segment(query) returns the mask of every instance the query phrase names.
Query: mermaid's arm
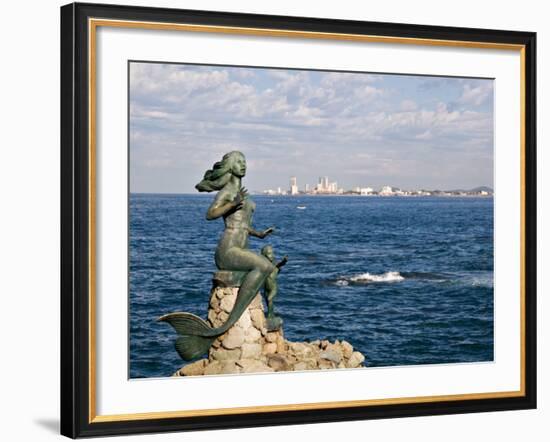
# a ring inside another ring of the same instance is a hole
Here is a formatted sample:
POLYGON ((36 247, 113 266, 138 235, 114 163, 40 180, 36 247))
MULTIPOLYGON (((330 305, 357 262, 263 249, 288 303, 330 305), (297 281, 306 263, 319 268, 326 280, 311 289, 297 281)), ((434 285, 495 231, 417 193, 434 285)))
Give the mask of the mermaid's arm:
POLYGON ((276 268, 280 271, 283 266, 288 262, 288 256, 285 255, 280 262, 276 264, 276 268))
POLYGON ((256 237, 262 239, 272 233, 275 229, 274 227, 270 227, 261 232, 256 230, 249 226, 248 231, 251 236, 256 237))
POLYGON ((234 196, 228 191, 223 190, 218 193, 214 201, 209 208, 206 215, 206 220, 213 220, 225 215, 226 214, 231 211, 240 210, 238 209, 242 208, 243 202, 246 197, 246 189, 242 188, 236 196, 234 196))

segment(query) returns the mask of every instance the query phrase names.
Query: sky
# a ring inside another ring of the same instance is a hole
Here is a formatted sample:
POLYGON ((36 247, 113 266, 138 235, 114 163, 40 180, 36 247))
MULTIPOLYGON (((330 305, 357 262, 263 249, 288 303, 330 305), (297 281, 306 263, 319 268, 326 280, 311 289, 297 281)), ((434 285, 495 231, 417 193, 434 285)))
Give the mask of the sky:
POLYGON ((251 191, 260 192, 267 189, 288 188, 290 176, 296 176, 299 189, 317 184, 320 176, 325 176, 347 190, 358 186, 378 189, 385 185, 407 189, 469 189, 479 186, 493 187, 493 80, 384 74, 155 63, 131 61, 129 90, 130 110, 130 192, 196 193, 195 186, 207 170, 228 151, 241 150, 247 158, 247 174, 242 183, 251 191))

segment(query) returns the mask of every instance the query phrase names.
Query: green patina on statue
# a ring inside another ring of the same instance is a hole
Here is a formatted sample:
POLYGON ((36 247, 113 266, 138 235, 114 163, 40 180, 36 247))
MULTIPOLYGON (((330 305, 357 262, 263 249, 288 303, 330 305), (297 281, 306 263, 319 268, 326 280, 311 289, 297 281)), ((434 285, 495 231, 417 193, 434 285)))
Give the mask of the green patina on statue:
POLYGON ((248 249, 248 239, 249 235, 259 238, 264 238, 274 231, 274 226, 262 231, 257 231, 252 228, 252 216, 256 206, 241 183, 246 171, 246 160, 241 152, 233 151, 224 155, 221 161, 215 163, 212 169, 206 172, 202 181, 195 188, 201 192, 219 191, 206 214, 207 221, 223 217, 225 229, 215 252, 215 261, 219 270, 247 272, 240 286, 235 304, 225 323, 219 327, 213 328, 204 320, 193 314, 184 312, 171 313, 160 317, 159 321, 169 322, 179 335, 176 343, 176 349, 183 360, 192 360, 206 353, 216 338, 224 333, 235 324, 270 276, 275 273, 274 282, 278 271, 286 261, 275 264, 269 259, 248 249))
MULTIPOLYGON (((288 261, 288 257, 286 255, 280 262, 275 265, 275 268, 269 276, 265 279, 264 286, 264 295, 267 301, 268 306, 267 317, 267 331, 273 331, 278 330, 282 325, 283 319, 275 315, 274 306, 274 299, 278 290, 277 277, 280 270, 288 261)), ((267 258, 270 262, 275 263, 275 258, 272 246, 270 245, 266 245, 261 249, 261 254, 267 258)))

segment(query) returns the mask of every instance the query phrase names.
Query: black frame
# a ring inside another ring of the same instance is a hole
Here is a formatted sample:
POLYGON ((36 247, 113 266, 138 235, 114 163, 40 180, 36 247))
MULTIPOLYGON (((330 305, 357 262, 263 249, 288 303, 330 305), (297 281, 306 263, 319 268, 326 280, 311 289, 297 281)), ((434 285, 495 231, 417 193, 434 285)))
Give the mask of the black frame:
POLYGON ((61 434, 72 438, 106 435, 262 426, 462 413, 536 408, 536 33, 523 32, 324 19, 127 6, 72 3, 61 8, 61 434), (450 40, 524 45, 525 63, 525 282, 525 396, 496 398, 308 410, 268 412, 107 422, 89 422, 89 373, 88 258, 89 254, 88 231, 89 223, 88 138, 88 21, 90 17, 99 18, 257 28, 450 40))

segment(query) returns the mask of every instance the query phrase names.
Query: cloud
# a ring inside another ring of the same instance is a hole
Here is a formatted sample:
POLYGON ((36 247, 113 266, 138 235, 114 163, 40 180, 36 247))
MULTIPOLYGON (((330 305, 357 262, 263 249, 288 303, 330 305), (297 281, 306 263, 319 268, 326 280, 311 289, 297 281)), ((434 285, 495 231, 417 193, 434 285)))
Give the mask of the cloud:
MULTIPOLYGON (((292 174, 330 173, 344 185, 355 169, 368 171, 373 177, 383 173, 412 178, 409 168, 414 166, 418 179, 435 175, 426 161, 417 158, 438 158, 438 162, 450 160, 457 170, 453 176, 474 156, 492 159, 493 113, 479 107, 493 94, 491 81, 448 79, 438 87, 420 88, 420 80, 414 77, 364 74, 147 63, 130 63, 130 144, 133 189, 151 188, 157 182, 180 191, 191 188, 204 170, 229 150, 242 149, 254 163, 256 186, 260 189, 279 183, 284 184, 292 174)), ((492 165, 487 164, 484 173, 492 178, 492 165)))
POLYGON ((408 99, 401 101, 400 108, 401 110, 406 111, 413 111, 418 109, 418 105, 413 101, 408 99))
POLYGON ((493 86, 492 81, 487 81, 483 82, 479 82, 475 85, 468 83, 464 84, 462 94, 458 100, 458 103, 462 104, 479 106, 485 103, 493 94, 493 86))

